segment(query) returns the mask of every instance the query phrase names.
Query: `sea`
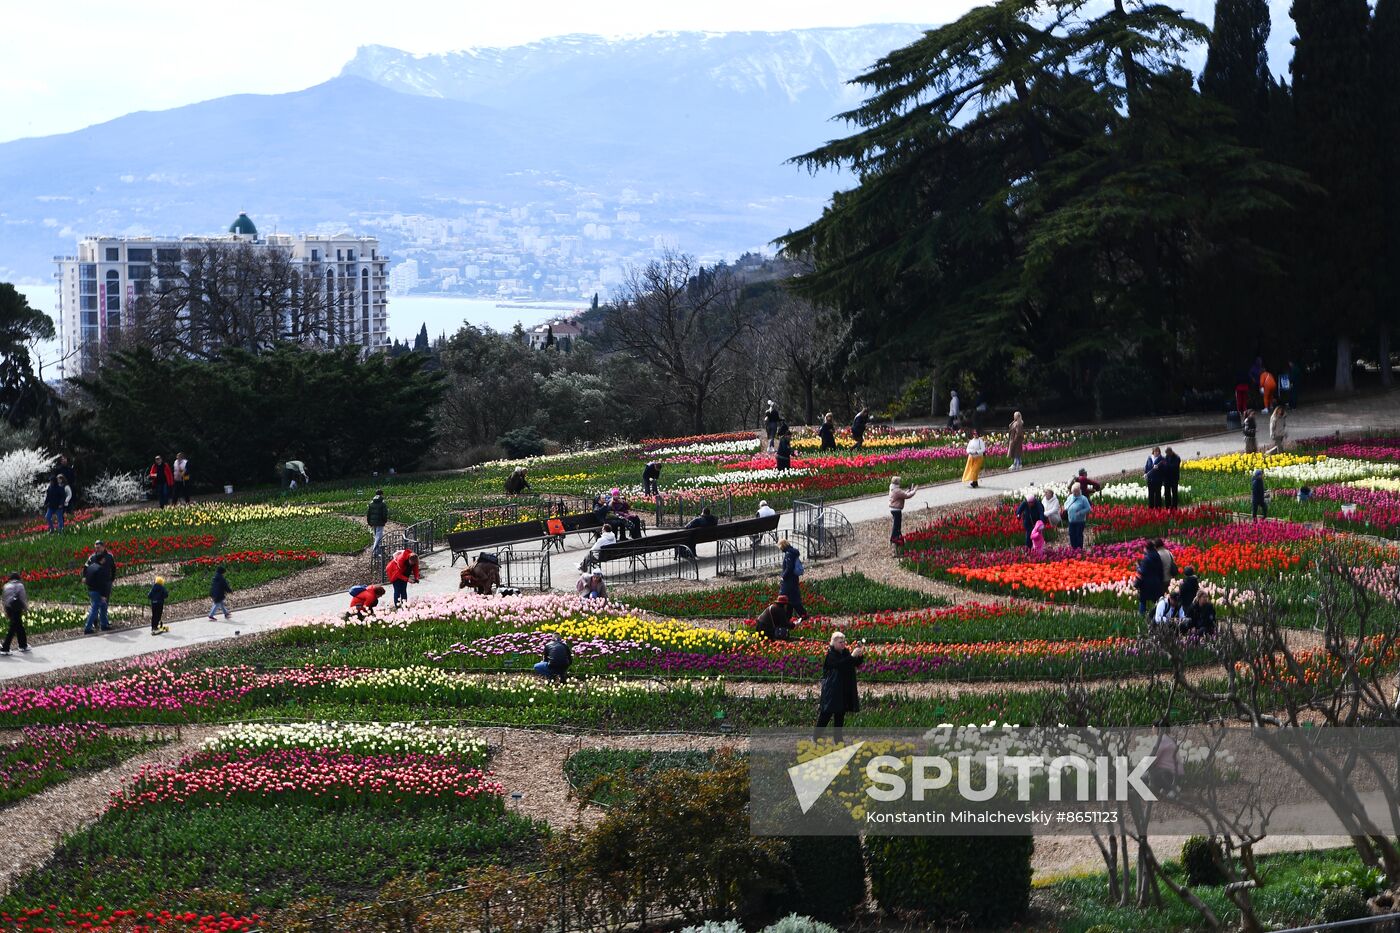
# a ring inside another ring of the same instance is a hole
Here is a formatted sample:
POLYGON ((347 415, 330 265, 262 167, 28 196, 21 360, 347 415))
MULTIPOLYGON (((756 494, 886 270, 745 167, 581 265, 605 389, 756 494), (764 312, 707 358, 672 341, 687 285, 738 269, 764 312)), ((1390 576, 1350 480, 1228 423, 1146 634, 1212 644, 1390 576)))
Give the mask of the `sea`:
MULTIPOLYGON (((518 323, 526 329, 588 307, 588 301, 581 299, 578 303, 517 301, 430 295, 391 296, 388 304, 389 338, 411 343, 425 324, 430 339, 453 334, 466 323, 507 333, 518 323)), ((48 314, 57 322, 57 295, 52 284, 23 284, 16 286, 31 306, 48 314)), ((56 378, 56 365, 60 353, 58 341, 41 343, 39 350, 45 378, 56 378)))

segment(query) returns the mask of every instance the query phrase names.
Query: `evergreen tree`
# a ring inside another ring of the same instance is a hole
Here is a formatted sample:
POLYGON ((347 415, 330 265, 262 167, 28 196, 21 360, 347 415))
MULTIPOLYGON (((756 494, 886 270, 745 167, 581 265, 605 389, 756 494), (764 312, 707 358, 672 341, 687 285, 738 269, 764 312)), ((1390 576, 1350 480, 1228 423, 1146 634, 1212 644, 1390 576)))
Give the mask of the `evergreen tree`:
POLYGON ((1271 29, 1269 0, 1216 0, 1215 21, 1209 45, 1206 65, 1200 80, 1200 87, 1203 94, 1229 107, 1235 116, 1241 141, 1262 147, 1267 133, 1267 111, 1273 79, 1268 65, 1267 42, 1271 29))
POLYGON ((1378 224, 1377 193, 1377 156, 1370 104, 1369 8, 1366 0, 1294 0, 1291 11, 1298 33, 1292 66, 1299 164, 1323 190, 1309 204, 1307 226, 1301 239, 1303 252, 1297 263, 1314 316, 1336 341, 1336 389, 1346 391, 1353 389, 1352 369, 1355 341, 1374 325, 1374 276, 1378 224))
POLYGON ((1381 228, 1379 246, 1377 306, 1376 310, 1382 378, 1384 384, 1391 385, 1392 373, 1389 364, 1392 331, 1400 325, 1400 0, 1377 0, 1371 33, 1372 71, 1371 109, 1378 136, 1381 228))
POLYGON ((56 334, 53 322, 47 315, 29 305, 25 296, 9 283, 0 282, 0 419, 12 427, 24 426, 32 419, 39 419, 44 433, 48 436, 56 426, 57 400, 53 392, 36 374, 29 349, 31 343, 41 340, 52 340, 56 334))
POLYGON ((429 352, 429 340, 426 328, 426 323, 424 323, 415 339, 413 347, 414 352, 425 353, 429 352))

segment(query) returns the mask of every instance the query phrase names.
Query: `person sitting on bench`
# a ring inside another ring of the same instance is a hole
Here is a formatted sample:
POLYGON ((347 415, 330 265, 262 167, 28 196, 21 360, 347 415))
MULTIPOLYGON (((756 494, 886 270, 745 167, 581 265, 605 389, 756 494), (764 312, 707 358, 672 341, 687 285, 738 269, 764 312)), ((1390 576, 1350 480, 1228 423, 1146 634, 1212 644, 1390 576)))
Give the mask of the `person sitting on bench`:
POLYGON ((792 627, 792 611, 787 595, 778 595, 772 604, 765 608, 755 621, 756 631, 762 636, 771 640, 788 640, 792 627))
POLYGON ((622 497, 619 488, 613 488, 610 492, 609 508, 613 515, 622 521, 630 532, 633 539, 641 538, 641 518, 630 510, 630 506, 626 499, 622 497))
POLYGON ((619 539, 610 527, 605 527, 598 535, 589 552, 576 568, 582 573, 590 570, 593 565, 601 562, 603 548, 616 543, 619 539))
POLYGON ((543 660, 534 665, 534 672, 551 681, 563 682, 567 678, 567 673, 572 661, 571 650, 567 642, 562 639, 557 633, 551 633, 550 640, 543 649, 543 660))
POLYGON ((718 518, 712 514, 709 507, 704 507, 699 515, 692 519, 685 527, 689 529, 713 527, 719 524, 718 518))

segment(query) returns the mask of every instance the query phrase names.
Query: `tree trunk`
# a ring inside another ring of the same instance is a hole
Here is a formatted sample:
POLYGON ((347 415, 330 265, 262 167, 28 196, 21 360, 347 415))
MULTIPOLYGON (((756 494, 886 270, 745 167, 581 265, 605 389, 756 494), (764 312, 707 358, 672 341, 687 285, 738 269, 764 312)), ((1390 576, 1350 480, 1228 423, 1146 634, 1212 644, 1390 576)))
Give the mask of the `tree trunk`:
POLYGON ((809 376, 804 381, 805 406, 806 414, 806 424, 816 424, 815 404, 814 378, 809 376))
POLYGON ((1336 343, 1336 374, 1334 387, 1337 392, 1349 392, 1354 391, 1354 382, 1352 374, 1352 342, 1350 336, 1338 336, 1336 343))
POLYGON ((1391 364, 1391 336, 1389 324, 1382 321, 1380 325, 1378 348, 1378 357, 1380 368, 1380 380, 1383 387, 1390 388, 1393 384, 1393 376, 1391 364))

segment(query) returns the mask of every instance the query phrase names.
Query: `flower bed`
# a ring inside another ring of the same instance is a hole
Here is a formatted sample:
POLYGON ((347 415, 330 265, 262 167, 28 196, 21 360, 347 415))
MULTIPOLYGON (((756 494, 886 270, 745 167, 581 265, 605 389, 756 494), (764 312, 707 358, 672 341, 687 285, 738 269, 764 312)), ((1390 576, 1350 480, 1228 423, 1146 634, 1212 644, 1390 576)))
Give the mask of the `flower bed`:
POLYGON ((0 806, 8 805, 82 773, 107 768, 156 744, 148 740, 114 735, 104 726, 94 723, 27 726, 20 730, 17 742, 0 745, 0 806))
POLYGON ((287 550, 268 551, 260 550, 249 550, 194 558, 181 562, 181 566, 186 568, 227 566, 257 566, 269 564, 306 564, 320 561, 321 555, 315 551, 287 550))
POLYGON ((191 911, 111 909, 101 906, 88 910, 61 907, 55 903, 41 907, 18 910, 14 913, 0 912, 0 930, 30 933, 59 933, 70 930, 100 930, 112 933, 155 933, 159 931, 188 931, 192 933, 236 933, 253 930, 260 926, 260 915, 236 916, 228 913, 204 914, 191 911))

